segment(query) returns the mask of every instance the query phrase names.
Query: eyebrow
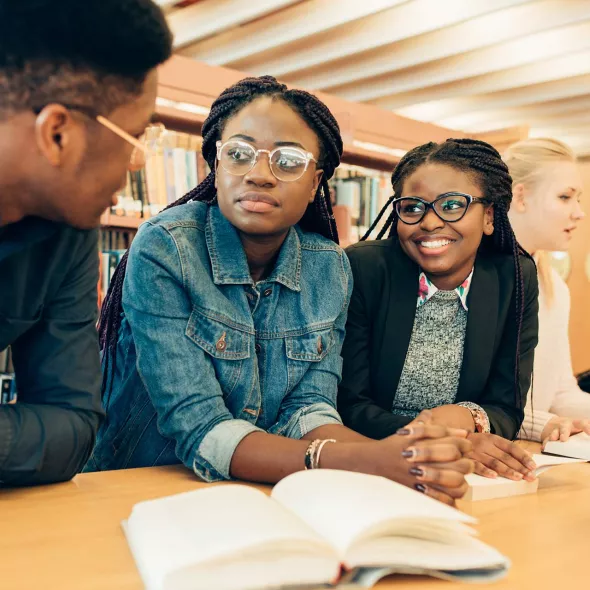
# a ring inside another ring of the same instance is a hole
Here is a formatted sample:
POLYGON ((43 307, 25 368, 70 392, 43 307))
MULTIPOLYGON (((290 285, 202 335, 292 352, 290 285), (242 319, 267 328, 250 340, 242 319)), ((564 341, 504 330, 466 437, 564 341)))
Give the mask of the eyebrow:
MULTIPOLYGON (((298 147, 305 151, 308 151, 303 145, 298 142, 292 141, 278 141, 273 144, 277 147, 289 146, 293 146, 298 147)), ((251 143, 256 143, 256 139, 250 136, 243 134, 235 134, 228 139, 242 139, 251 143)))

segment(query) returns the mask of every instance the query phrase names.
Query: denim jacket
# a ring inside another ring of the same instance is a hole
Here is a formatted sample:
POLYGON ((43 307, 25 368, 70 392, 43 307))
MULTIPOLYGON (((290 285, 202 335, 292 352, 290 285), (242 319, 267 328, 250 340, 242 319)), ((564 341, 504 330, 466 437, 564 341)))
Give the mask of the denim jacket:
POLYGON ((243 438, 254 431, 262 431, 297 439, 321 425, 342 423, 336 409, 337 386, 341 378, 342 360, 340 355, 353 279, 347 257, 335 243, 296 227, 289 231, 270 277, 257 283, 252 280, 244 251, 237 232, 216 207, 200 203, 190 203, 169 210, 142 225, 131 247, 123 292, 124 316, 118 338, 116 368, 112 375, 113 387, 105 400, 107 415, 87 470, 150 466, 181 462, 206 481, 229 479, 232 455, 243 438))

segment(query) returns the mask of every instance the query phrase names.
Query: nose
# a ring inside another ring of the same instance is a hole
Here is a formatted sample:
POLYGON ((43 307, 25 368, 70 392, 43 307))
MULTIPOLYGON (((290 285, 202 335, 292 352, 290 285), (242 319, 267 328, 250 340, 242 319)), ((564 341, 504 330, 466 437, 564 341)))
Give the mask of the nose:
POLYGON ((574 212, 573 210, 572 218, 576 220, 580 220, 584 219, 585 215, 585 213, 580 202, 576 200, 575 205, 574 212))
POLYGON ((260 186, 276 186, 277 181, 270 168, 270 161, 267 153, 261 152, 260 151, 253 167, 245 176, 245 181, 260 186))
POLYGON ((420 226, 423 231, 430 232, 434 231, 441 228, 445 225, 445 222, 438 217, 432 208, 429 208, 420 223, 420 226))

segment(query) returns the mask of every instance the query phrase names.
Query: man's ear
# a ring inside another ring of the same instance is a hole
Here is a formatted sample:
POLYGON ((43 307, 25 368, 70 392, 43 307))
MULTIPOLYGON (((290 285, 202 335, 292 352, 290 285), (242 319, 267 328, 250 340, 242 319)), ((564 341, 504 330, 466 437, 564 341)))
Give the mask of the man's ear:
POLYGON ((526 210, 526 193, 524 184, 520 183, 514 185, 513 190, 511 209, 520 213, 524 213, 526 210))
POLYGON ((323 170, 316 170, 314 177, 314 180, 311 195, 309 202, 311 204, 314 200, 321 182, 321 180, 323 176, 323 170))
POLYGON ((67 152, 80 143, 80 148, 85 141, 81 127, 75 123, 70 112, 60 104, 52 104, 45 107, 37 117, 35 124, 35 137, 39 149, 53 167, 58 167, 63 165, 67 152))
POLYGON ((484 234, 489 236, 493 234, 494 230, 494 207, 495 206, 491 205, 486 208, 484 214, 484 223, 483 230, 484 234))

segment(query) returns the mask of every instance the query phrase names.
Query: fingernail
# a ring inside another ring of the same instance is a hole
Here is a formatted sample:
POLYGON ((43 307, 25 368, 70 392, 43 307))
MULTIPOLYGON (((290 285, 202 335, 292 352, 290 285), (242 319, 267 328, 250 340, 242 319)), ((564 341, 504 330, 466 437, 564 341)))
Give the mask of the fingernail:
POLYGON ((414 488, 418 491, 422 493, 426 493, 426 489, 425 485, 418 483, 420 484, 415 484, 414 488))
POLYGON ((536 465, 533 461, 529 461, 526 463, 526 467, 529 469, 533 471, 535 470, 537 466, 536 465))
POLYGON ((411 429, 407 428, 400 428, 402 429, 398 429, 396 432, 397 435, 407 435, 411 434, 411 429))
POLYGON ((422 476, 424 475, 424 471, 420 468, 416 467, 412 467, 409 471, 409 473, 415 476, 422 476))
POLYGON ((401 452, 402 457, 407 458, 411 458, 415 457, 416 453, 416 449, 413 448, 409 448, 401 452))
POLYGON ((518 472, 517 471, 514 475, 515 478, 519 480, 520 480, 524 477, 523 474, 522 474, 518 472))

